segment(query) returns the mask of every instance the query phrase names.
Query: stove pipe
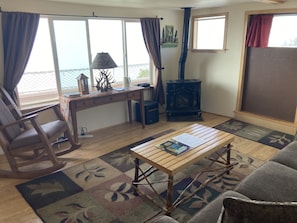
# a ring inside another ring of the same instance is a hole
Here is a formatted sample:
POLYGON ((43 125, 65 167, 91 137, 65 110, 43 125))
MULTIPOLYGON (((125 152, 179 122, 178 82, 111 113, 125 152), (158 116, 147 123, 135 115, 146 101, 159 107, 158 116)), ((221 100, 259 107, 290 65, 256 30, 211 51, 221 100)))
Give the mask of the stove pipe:
POLYGON ((182 43, 181 54, 179 62, 178 79, 180 80, 184 80, 185 62, 186 62, 188 47, 189 26, 190 21, 191 9, 192 8, 184 8, 184 19, 183 28, 182 43))

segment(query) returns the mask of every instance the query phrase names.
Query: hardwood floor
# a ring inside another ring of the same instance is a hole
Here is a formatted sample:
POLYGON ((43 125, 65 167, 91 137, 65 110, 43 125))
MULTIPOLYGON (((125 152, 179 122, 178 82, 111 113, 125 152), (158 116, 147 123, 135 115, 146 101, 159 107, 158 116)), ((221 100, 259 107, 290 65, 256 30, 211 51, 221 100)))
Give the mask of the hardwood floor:
MULTIPOLYGON (((144 138, 155 134, 164 130, 171 129, 177 130, 193 123, 194 122, 167 122, 165 116, 166 115, 161 115, 158 123, 147 125, 143 130, 139 124, 135 122, 131 124, 127 123, 111 127, 89 133, 95 136, 92 138, 84 138, 80 139, 82 146, 81 148, 73 152, 63 156, 61 158, 67 162, 66 169, 72 166, 99 156, 127 145, 144 138)), ((21 223, 38 223, 42 222, 23 198, 16 189, 15 185, 29 180, 27 179, 14 179, 0 178, 0 194, 1 198, 0 209, 0 222, 21 223)), ((232 149, 240 151, 240 152, 261 160, 267 160, 277 152, 277 149, 255 142, 238 137, 235 138, 232 149)), ((198 123, 211 127, 222 123, 230 118, 221 116, 205 113, 203 113, 203 119, 205 120, 198 123)), ((0 168, 5 167, 5 159, 2 154, 0 157, 0 168)))

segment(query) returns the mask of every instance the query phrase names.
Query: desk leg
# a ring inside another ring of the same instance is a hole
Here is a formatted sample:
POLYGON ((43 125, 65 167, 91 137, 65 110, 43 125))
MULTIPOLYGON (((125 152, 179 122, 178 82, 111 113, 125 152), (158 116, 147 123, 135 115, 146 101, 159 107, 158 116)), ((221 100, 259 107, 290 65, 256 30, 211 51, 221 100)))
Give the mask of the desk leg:
POLYGON ((127 102, 128 104, 128 108, 129 122, 132 123, 132 107, 131 103, 132 105, 131 100, 128 100, 127 102))
POLYGON ((74 141, 77 143, 78 143, 78 134, 77 119, 76 112, 75 108, 72 103, 70 105, 71 117, 73 132, 74 141))
POLYGON ((142 89, 141 93, 140 104, 141 117, 142 123, 142 128, 145 128, 145 118, 144 103, 144 93, 142 89))

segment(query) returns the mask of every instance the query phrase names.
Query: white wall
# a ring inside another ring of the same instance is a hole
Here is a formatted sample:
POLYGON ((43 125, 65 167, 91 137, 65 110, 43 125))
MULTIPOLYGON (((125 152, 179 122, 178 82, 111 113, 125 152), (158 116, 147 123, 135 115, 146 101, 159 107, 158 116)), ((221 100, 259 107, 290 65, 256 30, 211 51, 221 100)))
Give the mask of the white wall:
POLYGON ((202 10, 193 10, 191 15, 204 15, 222 12, 229 12, 227 39, 227 50, 224 52, 215 53, 199 52, 189 52, 188 59, 186 65, 186 71, 188 78, 198 76, 202 82, 202 103, 201 105, 202 111, 233 117, 233 113, 236 108, 238 85, 240 75, 242 52, 242 44, 244 40, 244 27, 245 13, 248 11, 268 11, 272 9, 291 9, 297 7, 297 1, 293 1, 278 5, 260 3, 240 4, 223 8, 208 9, 202 10))

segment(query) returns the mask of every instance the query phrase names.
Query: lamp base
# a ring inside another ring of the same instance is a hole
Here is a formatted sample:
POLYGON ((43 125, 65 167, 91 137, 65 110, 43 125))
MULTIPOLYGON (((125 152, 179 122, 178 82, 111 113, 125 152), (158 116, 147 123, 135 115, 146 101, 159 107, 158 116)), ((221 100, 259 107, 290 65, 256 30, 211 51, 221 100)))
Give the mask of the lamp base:
POLYGON ((113 76, 111 74, 104 70, 101 70, 100 73, 99 78, 96 78, 97 85, 96 86, 97 90, 103 92, 105 92, 114 88, 111 87, 111 83, 114 83, 113 76))

